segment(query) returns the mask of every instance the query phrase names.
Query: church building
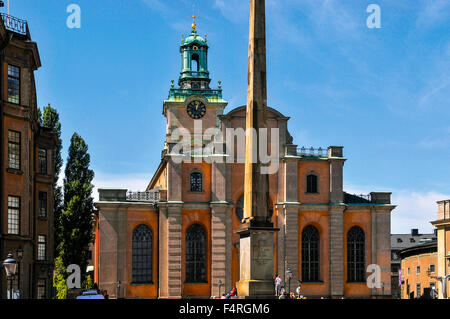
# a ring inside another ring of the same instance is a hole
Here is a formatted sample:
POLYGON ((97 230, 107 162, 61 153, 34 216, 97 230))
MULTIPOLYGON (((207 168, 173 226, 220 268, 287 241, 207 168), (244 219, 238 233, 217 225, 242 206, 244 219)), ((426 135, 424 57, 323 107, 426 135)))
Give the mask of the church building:
MULTIPOLYGON (((239 280, 239 230, 243 217, 244 189, 244 154, 227 137, 228 132, 236 132, 233 141, 245 130, 246 106, 227 108, 220 82, 217 88, 211 88, 211 79, 208 67, 208 41, 197 34, 195 22, 191 34, 182 41, 180 48, 182 65, 177 87, 173 82, 167 99, 163 103, 163 114, 166 119, 166 138, 159 166, 145 191, 133 192, 119 188, 100 188, 96 214, 94 251, 95 279, 101 289, 106 289, 111 298, 207 298, 221 295, 231 290, 239 280), (179 148, 181 137, 187 133, 191 137, 183 139, 183 148, 179 148), (218 134, 208 134, 214 128, 218 134)), ((287 289, 289 284, 288 273, 292 273, 290 287, 293 292, 301 279, 302 293, 311 298, 329 297, 334 298, 348 297, 367 298, 391 296, 391 276, 390 227, 391 213, 395 206, 391 204, 391 193, 374 192, 369 195, 357 196, 345 193, 343 189, 343 173, 345 158, 342 146, 331 146, 327 148, 305 148, 296 146, 288 129, 289 118, 274 107, 266 110, 267 125, 269 129, 278 129, 278 140, 273 141, 269 135, 269 148, 277 146, 279 169, 269 176, 269 202, 271 221, 280 231, 274 234, 274 274, 280 274, 287 289), (368 265, 379 265, 381 285, 367 285, 368 265)))

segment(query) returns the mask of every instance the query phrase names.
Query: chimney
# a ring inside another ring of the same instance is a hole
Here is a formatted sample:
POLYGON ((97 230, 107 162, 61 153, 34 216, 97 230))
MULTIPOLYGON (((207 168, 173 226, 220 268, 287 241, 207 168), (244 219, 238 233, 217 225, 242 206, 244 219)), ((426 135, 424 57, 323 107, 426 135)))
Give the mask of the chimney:
POLYGON ((419 236, 419 230, 417 229, 412 229, 411 231, 411 235, 414 236, 419 236))

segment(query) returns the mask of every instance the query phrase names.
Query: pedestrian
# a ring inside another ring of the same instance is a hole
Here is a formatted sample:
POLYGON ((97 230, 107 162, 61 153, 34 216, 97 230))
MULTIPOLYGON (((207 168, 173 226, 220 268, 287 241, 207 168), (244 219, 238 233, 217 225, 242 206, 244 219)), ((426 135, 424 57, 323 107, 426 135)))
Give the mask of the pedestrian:
POLYGON ((281 284, 282 280, 280 276, 277 274, 276 273, 275 284, 275 294, 276 296, 280 296, 281 288, 281 284))
POLYGON ((288 299, 288 297, 286 295, 285 291, 282 291, 280 297, 279 295, 279 299, 288 299))
POLYGON ((297 298, 298 297, 300 297, 301 293, 301 282, 302 281, 298 280, 298 285, 296 289, 297 298))

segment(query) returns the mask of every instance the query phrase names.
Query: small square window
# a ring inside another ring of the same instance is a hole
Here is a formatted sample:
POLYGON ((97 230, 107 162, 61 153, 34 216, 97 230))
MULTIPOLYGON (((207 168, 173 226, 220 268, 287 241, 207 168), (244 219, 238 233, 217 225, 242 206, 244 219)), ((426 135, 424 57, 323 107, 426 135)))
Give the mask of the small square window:
POLYGON ((190 174, 190 191, 193 192, 201 192, 203 191, 202 174, 198 172, 195 172, 190 174))

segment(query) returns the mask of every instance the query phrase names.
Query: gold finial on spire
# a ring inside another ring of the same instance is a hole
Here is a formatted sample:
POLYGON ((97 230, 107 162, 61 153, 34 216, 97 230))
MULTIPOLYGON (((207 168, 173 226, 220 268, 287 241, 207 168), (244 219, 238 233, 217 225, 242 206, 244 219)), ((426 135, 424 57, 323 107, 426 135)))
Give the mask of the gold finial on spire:
POLYGON ((199 17, 195 15, 195 3, 193 6, 193 14, 192 19, 193 17, 193 22, 192 27, 193 31, 196 31, 196 26, 197 28, 195 20, 197 18, 199 18, 199 17))

